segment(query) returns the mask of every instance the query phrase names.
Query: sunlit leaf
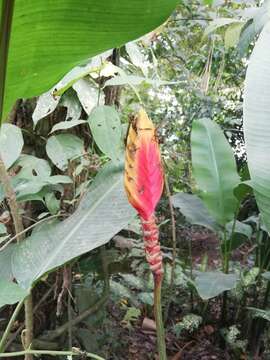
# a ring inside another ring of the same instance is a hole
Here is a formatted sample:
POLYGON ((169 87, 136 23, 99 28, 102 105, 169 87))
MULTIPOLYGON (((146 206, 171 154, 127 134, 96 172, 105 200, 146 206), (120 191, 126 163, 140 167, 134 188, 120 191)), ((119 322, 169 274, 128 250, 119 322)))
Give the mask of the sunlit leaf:
POLYGON ((135 0, 131 1, 121 0, 116 1, 112 0, 79 0, 75 2, 71 0, 46 1, 42 0, 16 0, 12 27, 5 96, 5 107, 4 114, 6 115, 17 98, 27 98, 39 95, 52 88, 69 70, 96 55, 105 51, 122 45, 147 33, 157 27, 165 21, 178 3, 178 0, 135 0))

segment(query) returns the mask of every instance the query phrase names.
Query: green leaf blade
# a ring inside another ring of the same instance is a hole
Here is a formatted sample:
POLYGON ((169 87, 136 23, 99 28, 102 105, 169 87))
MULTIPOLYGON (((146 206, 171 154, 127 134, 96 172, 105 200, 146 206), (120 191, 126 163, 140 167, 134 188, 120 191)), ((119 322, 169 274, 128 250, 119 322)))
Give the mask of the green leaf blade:
POLYGON ((135 0, 131 1, 121 0, 116 1, 112 0, 101 1, 89 0, 60 0, 56 1, 50 0, 46 1, 40 0, 16 0, 15 5, 11 36, 4 106, 4 118, 17 98, 28 98, 38 95, 47 91, 63 77, 71 68, 108 49, 118 47, 151 31, 162 24, 169 16, 179 1, 174 0, 135 0))
POLYGON ((192 163, 194 172, 194 176, 200 191, 199 195, 218 224, 223 226, 234 218, 237 206, 237 201, 234 195, 233 191, 235 187, 240 181, 237 173, 235 160, 233 155, 232 150, 220 128, 212 121, 208 119, 203 119, 194 122, 192 130, 191 140, 192 152, 192 163))

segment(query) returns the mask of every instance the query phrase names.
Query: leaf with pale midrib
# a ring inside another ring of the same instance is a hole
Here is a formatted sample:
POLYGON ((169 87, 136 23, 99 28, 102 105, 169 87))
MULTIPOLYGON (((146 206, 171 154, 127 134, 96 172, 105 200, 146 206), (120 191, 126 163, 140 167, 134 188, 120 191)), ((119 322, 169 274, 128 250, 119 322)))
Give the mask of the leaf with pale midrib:
POLYGON ((127 225, 135 213, 127 201, 123 185, 122 167, 113 167, 109 164, 98 176, 81 202, 77 210, 67 219, 57 224, 45 224, 29 238, 17 246, 13 253, 12 264, 12 269, 15 277, 21 286, 25 288, 29 288, 33 282, 49 271, 69 261, 106 243, 117 233, 127 225))
POLYGON ((4 118, 17 98, 27 98, 38 95, 52 88, 69 70, 94 56, 112 48, 118 47, 155 29, 165 21, 178 3, 178 0, 77 0, 16 0, 15 5, 10 43, 10 49, 8 63, 5 96, 4 118))

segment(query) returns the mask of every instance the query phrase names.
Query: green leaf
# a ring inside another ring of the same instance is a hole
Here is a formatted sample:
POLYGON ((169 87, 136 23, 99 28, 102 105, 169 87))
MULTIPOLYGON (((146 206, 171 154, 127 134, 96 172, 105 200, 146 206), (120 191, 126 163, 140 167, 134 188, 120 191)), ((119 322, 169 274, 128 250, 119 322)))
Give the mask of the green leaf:
POLYGON ((3 124, 0 129, 0 153, 3 160, 6 168, 10 168, 20 155, 24 144, 22 133, 21 134, 21 129, 13 125, 9 124, 3 124))
POLYGON ((217 296, 221 294, 225 291, 231 290, 235 287, 237 282, 239 278, 236 274, 226 274, 216 271, 210 272, 199 272, 195 279, 195 286, 197 290, 199 295, 203 300, 207 300, 217 296))
POLYGON ((13 277, 14 277, 12 273, 11 258, 14 247, 14 246, 15 245, 11 244, 3 250, 0 251, 0 279, 3 279, 8 281, 12 281, 13 277))
POLYGON ((239 182, 239 177, 237 173, 235 159, 231 148, 222 131, 216 123, 208 119, 194 121, 193 125, 191 138, 192 156, 192 163, 194 172, 194 176, 200 191, 199 195, 211 214, 219 225, 224 225, 233 219, 237 208, 238 203, 234 195, 233 191, 235 187, 239 182))
POLYGON ((252 183, 248 180, 244 182, 242 182, 235 187, 234 192, 235 197, 236 197, 239 202, 240 203, 249 195, 253 194, 253 190, 251 184, 252 183))
POLYGON ((58 267, 76 257, 94 249, 106 243, 117 233, 126 226, 135 213, 127 201, 123 186, 123 171, 122 166, 117 167, 108 165, 99 173, 75 212, 67 219, 59 223, 46 224, 41 225, 37 231, 23 242, 17 245, 13 253, 13 257, 12 266, 14 275, 21 286, 28 289, 32 283, 51 270, 58 267))
POLYGON ((261 34, 254 48, 248 67, 245 84, 244 101, 244 131, 250 175, 255 196, 265 224, 270 233, 270 163, 269 161, 270 147, 270 55, 269 40, 270 42, 270 22, 268 22, 261 34))
POLYGON ((77 95, 73 89, 71 89, 66 92, 65 92, 61 98, 60 105, 61 106, 66 108, 66 120, 74 121, 79 120, 81 116, 82 108, 79 100, 77 95))
POLYGON ((72 160, 83 155, 84 151, 84 147, 83 140, 76 136, 71 134, 61 134, 59 135, 52 136, 47 140, 46 150, 47 154, 51 160, 59 169, 63 170, 67 170, 69 160, 72 160))
POLYGON ((257 308, 252 307, 248 307, 246 308, 252 312, 252 317, 255 318, 261 318, 270 322, 270 311, 269 309, 265 310, 257 308))
POLYGON ((97 106, 91 113, 88 119, 89 125, 95 141, 100 150, 111 159, 114 161, 119 161, 121 157, 121 146, 122 144, 121 139, 122 129, 120 120, 119 116, 117 112, 113 107, 107 106, 97 106))
MULTIPOLYGON (((227 249, 230 248, 230 250, 234 250, 238 248, 240 246, 246 241, 251 239, 252 233, 252 227, 249 225, 236 220, 233 235, 232 233, 234 220, 226 224, 226 230, 228 234, 227 237, 229 240, 226 241, 227 247, 227 249), (232 238, 230 240, 230 238, 232 234, 232 238)), ((225 245, 223 241, 222 246, 222 250, 225 251, 225 245)))
POLYGON ((232 24, 226 29, 224 38, 225 46, 226 49, 236 46, 238 44, 240 36, 242 29, 245 24, 242 22, 238 22, 240 23, 236 23, 232 24))
POLYGON ((144 76, 147 77, 148 77, 148 64, 139 46, 134 42, 130 42, 126 44, 126 50, 132 63, 137 67, 139 67, 142 71, 144 76))
POLYGON ((72 68, 86 60, 108 49, 118 47, 151 31, 163 23, 178 4, 178 0, 134 0, 130 1, 122 0, 79 0, 75 2, 71 0, 34 0, 17 0, 15 5, 12 28, 5 94, 5 116, 17 98, 27 98, 41 94, 48 90, 72 68))
POLYGON ((19 157, 19 158, 15 164, 22 168, 21 169, 19 173, 19 177, 21 178, 30 179, 34 178, 37 176, 44 178, 42 177, 49 177, 51 173, 51 169, 49 164, 46 160, 30 155, 24 154, 19 157))
POLYGON ((244 223, 237 220, 234 225, 233 224, 233 221, 232 221, 227 224, 226 225, 226 231, 227 229, 228 233, 231 233, 233 229, 233 226, 234 226, 234 232, 242 235, 249 239, 251 238, 252 234, 252 227, 249 225, 244 223))
POLYGON ((6 234, 7 232, 6 226, 2 223, 0 223, 0 235, 6 234))
POLYGON ((0 308, 5 305, 8 304, 13 304, 18 302, 22 300, 28 295, 27 291, 21 288, 16 284, 12 282, 6 280, 0 279, 0 290, 1 288, 0 297, 0 308))
POLYGON ((79 125, 84 124, 87 122, 84 120, 71 120, 69 121, 63 121, 54 125, 50 133, 52 133, 59 130, 66 130, 79 125))
POLYGON ((57 214, 60 209, 60 200, 58 200, 53 192, 48 192, 45 196, 45 202, 47 207, 51 214, 57 214))
POLYGON ((229 18, 218 18, 216 19, 215 19, 209 24, 205 30, 204 35, 205 36, 209 35, 210 33, 214 32, 221 27, 234 23, 238 23, 240 22, 239 19, 229 18))
POLYGON ((264 26, 269 20, 269 2, 268 0, 263 3, 263 4, 259 9, 258 7, 256 13, 255 11, 255 16, 247 22, 242 31, 240 37, 238 47, 238 51, 240 55, 240 56, 244 56, 247 51, 249 46, 254 40, 256 36, 260 33, 264 26))
POLYGON ((103 91, 99 91, 99 89, 94 87, 87 79, 81 79, 74 84, 73 87, 76 92, 79 99, 83 108, 89 116, 91 112, 97 104, 101 104, 100 105, 104 104, 104 95, 103 91))
POLYGON ((179 208, 182 214, 185 216, 186 220, 192 224, 203 226, 208 228, 214 231, 218 231, 219 227, 218 225, 210 214, 202 201, 197 195, 183 193, 179 193, 172 196, 173 206, 179 208))

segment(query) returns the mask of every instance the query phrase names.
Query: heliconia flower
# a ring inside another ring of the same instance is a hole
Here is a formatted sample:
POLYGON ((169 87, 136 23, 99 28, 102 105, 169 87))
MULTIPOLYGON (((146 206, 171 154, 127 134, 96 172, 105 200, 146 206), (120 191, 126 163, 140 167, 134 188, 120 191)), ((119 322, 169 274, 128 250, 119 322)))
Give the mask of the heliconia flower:
POLYGON ((129 202, 138 212, 142 222, 146 255, 149 264, 151 269, 156 276, 160 276, 163 272, 162 263, 162 256, 159 243, 159 234, 154 215, 155 209, 160 199, 163 190, 164 180, 163 171, 159 146, 155 132, 155 128, 152 122, 148 117, 145 111, 141 109, 129 129, 127 139, 125 165, 125 187, 129 202))

